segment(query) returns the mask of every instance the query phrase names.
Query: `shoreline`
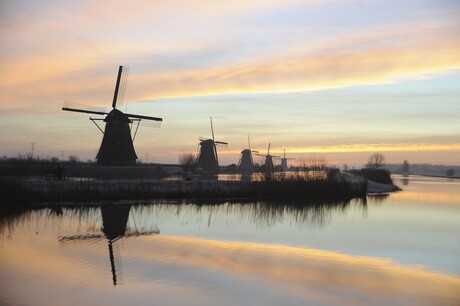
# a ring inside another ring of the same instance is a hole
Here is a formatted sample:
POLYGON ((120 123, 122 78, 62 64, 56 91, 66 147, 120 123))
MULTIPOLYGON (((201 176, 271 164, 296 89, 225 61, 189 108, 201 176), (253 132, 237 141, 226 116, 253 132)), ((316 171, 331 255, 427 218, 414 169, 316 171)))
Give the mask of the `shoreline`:
POLYGON ((243 200, 247 201, 274 200, 284 200, 282 201, 313 199, 341 199, 348 200, 352 198, 366 197, 367 191, 367 181, 350 183, 326 180, 322 181, 256 181, 252 182, 208 180, 190 181, 136 180, 95 180, 91 181, 49 180, 2 179, 0 188, 2 196, 0 202, 5 206, 32 203, 77 203, 82 202, 131 200, 140 201, 145 200, 202 201, 243 200))
POLYGON ((413 174, 408 174, 406 175, 402 174, 398 174, 396 175, 401 175, 402 177, 407 176, 417 176, 430 177, 439 178, 456 179, 460 179, 460 176, 452 176, 440 175, 422 174, 417 174, 411 173, 413 174))

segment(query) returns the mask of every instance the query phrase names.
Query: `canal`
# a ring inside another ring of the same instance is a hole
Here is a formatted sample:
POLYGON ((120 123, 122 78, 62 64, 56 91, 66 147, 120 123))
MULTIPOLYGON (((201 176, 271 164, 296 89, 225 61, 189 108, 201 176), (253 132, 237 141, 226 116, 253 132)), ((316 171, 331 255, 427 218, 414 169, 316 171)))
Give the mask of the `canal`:
POLYGON ((460 180, 417 176, 395 176, 394 181, 403 191, 384 195, 370 195, 365 199, 354 199, 350 201, 324 201, 318 200, 235 203, 225 201, 208 203, 186 202, 177 203, 137 201, 109 203, 91 203, 37 208, 0 217, 0 305, 280 305, 452 305, 460 303, 460 180))

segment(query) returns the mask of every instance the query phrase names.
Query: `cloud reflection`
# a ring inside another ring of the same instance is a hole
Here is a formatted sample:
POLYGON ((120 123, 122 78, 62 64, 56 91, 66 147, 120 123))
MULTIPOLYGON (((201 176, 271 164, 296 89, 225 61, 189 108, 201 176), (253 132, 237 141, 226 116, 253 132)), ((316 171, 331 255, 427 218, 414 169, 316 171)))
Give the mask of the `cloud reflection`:
MULTIPOLYGON (((0 268, 0 278, 2 282, 1 296, 6 304, 64 305, 125 305, 134 301, 138 305, 166 304, 171 305, 231 305, 304 304, 325 305, 456 305, 460 300, 460 277, 453 275, 431 272, 419 266, 404 266, 387 259, 374 257, 356 256, 323 250, 271 244, 237 242, 168 235, 145 236, 125 238, 118 241, 120 247, 124 273, 124 284, 115 289, 112 285, 107 256, 107 244, 105 239, 89 242, 59 244, 57 237, 67 233, 101 232, 102 222, 99 207, 88 207, 84 209, 66 209, 56 212, 46 209, 13 215, 7 222, 2 222, 2 232, 12 234, 2 241, 0 268)), ((247 213, 254 222, 269 225, 280 221, 286 216, 292 218, 299 217, 298 223, 309 222, 307 216, 313 212, 302 206, 265 204, 263 210, 255 204, 241 205, 206 205, 132 206, 128 227, 136 226, 141 230, 151 225, 151 220, 172 214, 200 218, 225 211, 229 215, 242 216, 247 213)), ((336 209, 344 209, 347 203, 328 204, 317 204, 317 210, 327 214, 336 209)))
POLYGON ((398 303, 405 304, 409 301, 425 305, 437 302, 446 305, 452 304, 459 301, 460 278, 429 272, 417 267, 401 266, 385 259, 353 256, 319 250, 251 243, 242 243, 167 236, 145 238, 154 245, 156 252, 141 251, 134 253, 138 261, 147 262, 160 262, 167 265, 180 266, 184 269, 193 269, 226 275, 252 280, 256 284, 264 283, 266 292, 272 291, 299 298, 307 302, 327 301, 332 297, 342 304, 353 304, 357 299, 375 304, 391 304, 398 303))

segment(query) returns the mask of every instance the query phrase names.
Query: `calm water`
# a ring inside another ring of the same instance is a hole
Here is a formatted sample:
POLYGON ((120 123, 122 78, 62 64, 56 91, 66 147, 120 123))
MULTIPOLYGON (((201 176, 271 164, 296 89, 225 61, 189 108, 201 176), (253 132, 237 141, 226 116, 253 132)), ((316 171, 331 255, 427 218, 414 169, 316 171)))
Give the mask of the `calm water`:
POLYGON ((290 305, 460 305, 460 180, 411 176, 407 178, 395 177, 395 182, 404 190, 398 193, 347 202, 259 203, 181 204, 147 203, 140 205, 123 204, 34 210, 2 218, 0 222, 0 305, 290 305))

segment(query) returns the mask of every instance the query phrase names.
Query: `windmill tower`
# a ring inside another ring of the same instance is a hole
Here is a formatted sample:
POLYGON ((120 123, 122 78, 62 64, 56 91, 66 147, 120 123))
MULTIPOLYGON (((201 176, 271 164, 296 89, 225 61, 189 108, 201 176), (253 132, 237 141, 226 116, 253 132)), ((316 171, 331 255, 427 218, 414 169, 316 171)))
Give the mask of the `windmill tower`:
POLYGON ((275 169, 273 161, 273 158, 280 158, 280 156, 278 156, 270 155, 270 148, 271 144, 270 143, 268 144, 267 155, 257 154, 256 155, 265 157, 265 161, 263 166, 265 171, 268 173, 273 173, 275 169))
POLYGON ((286 158, 286 150, 284 149, 282 150, 284 151, 283 158, 281 158, 281 169, 284 171, 288 169, 288 166, 287 161, 290 160, 294 160, 294 158, 286 158))
POLYGON ((65 103, 62 110, 67 111, 86 113, 98 115, 107 115, 104 119, 97 118, 97 119, 90 118, 96 125, 103 134, 102 142, 98 153, 96 157, 98 165, 111 166, 121 166, 134 165, 136 161, 137 157, 133 144, 134 139, 141 120, 162 121, 162 118, 124 113, 117 108, 117 101, 119 94, 121 80, 123 72, 123 66, 119 66, 118 74, 112 104, 112 109, 110 112, 102 111, 95 111, 90 109, 79 107, 78 105, 65 103), (105 127, 104 132, 95 121, 102 120, 105 122, 105 127), (133 137, 131 137, 131 129, 133 122, 137 122, 137 126, 133 137))
POLYGON ((129 230, 127 226, 130 211, 132 204, 109 204, 101 206, 102 224, 101 230, 104 235, 98 234, 79 235, 67 236, 62 236, 58 237, 59 242, 62 244, 74 241, 107 239, 110 265, 113 285, 119 284, 123 281, 122 272, 121 256, 116 242, 120 239, 124 237, 159 234, 159 230, 155 230, 142 232, 129 230))
POLYGON ((250 140, 248 134, 248 149, 245 149, 241 151, 241 157, 239 162, 238 169, 243 172, 252 172, 254 167, 254 165, 252 153, 258 153, 260 152, 251 150, 250 140))
POLYGON ((206 171, 215 172, 218 170, 219 165, 218 161, 217 146, 219 144, 228 145, 228 142, 215 141, 213 128, 212 117, 210 117, 211 130, 212 134, 212 139, 201 139, 199 144, 200 148, 199 157, 198 155, 197 165, 202 168, 206 171))

